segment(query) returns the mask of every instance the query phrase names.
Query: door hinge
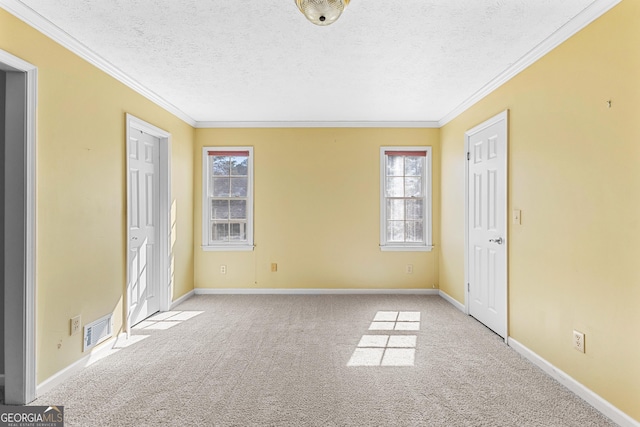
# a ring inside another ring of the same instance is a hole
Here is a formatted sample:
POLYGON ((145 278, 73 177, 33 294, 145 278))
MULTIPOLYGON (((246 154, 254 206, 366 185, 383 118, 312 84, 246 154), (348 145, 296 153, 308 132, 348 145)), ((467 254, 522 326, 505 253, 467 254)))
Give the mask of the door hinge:
POLYGON ((469 162, 471 155, 470 157, 470 152, 467 152, 467 159, 469 162))
POLYGON ((467 283, 467 291, 470 292, 470 283, 467 283))

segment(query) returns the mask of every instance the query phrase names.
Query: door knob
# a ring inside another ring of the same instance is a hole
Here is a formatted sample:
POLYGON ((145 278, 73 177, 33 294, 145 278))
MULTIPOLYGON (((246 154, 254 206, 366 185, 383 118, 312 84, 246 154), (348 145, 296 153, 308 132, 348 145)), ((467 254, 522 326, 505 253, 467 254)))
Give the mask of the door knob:
POLYGON ((490 239, 489 242, 496 243, 501 245, 503 242, 503 241, 502 237, 501 237, 494 239, 490 239))

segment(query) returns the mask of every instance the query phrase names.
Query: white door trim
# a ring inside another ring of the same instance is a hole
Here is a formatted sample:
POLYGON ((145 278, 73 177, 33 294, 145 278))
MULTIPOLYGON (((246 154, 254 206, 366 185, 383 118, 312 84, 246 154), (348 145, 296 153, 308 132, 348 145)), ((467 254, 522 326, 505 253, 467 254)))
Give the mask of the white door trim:
MULTIPOLYGON (((172 277, 170 273, 171 259, 171 150, 171 134, 147 122, 127 113, 126 118, 126 138, 125 142, 126 164, 126 197, 127 211, 126 232, 127 236, 126 253, 130 252, 129 220, 130 212, 129 202, 130 198, 129 179, 129 157, 127 148, 131 130, 138 130, 160 139, 159 150, 159 168, 158 172, 159 188, 159 206, 158 243, 159 259, 157 276, 160 283, 159 289, 160 311, 169 311, 171 303, 171 295, 172 277)), ((128 289, 125 289, 125 329, 128 335, 131 327, 129 320, 130 302, 128 298, 128 289)), ((129 263, 127 260, 127 276, 126 287, 130 281, 129 263)))
MULTIPOLYGON (((0 49, 0 62, 20 72, 26 73, 25 145, 23 161, 24 184, 23 217, 24 246, 21 255, 22 262, 17 263, 16 268, 22 269, 24 288, 21 295, 11 294, 5 301, 5 307, 20 305, 19 312, 15 317, 5 319, 5 341, 9 340, 18 345, 13 349, 5 347, 5 357, 8 350, 23 353, 17 357, 5 358, 5 399, 9 402, 23 404, 29 403, 36 398, 36 282, 36 220, 37 216, 36 189, 36 121, 37 99, 37 67, 5 51, 0 49), (15 383, 20 390, 8 390, 15 383), (10 330, 6 327, 7 323, 12 326, 10 330)), ((3 312, 9 317, 8 309, 3 312)))
POLYGON ((466 154, 470 152, 470 142, 471 136, 503 120, 506 126, 505 157, 505 169, 504 192, 506 199, 504 204, 506 211, 504 216, 505 244, 505 276, 506 280, 505 305, 505 321, 506 329, 504 338, 506 343, 509 335, 509 330, 508 315, 509 311, 508 298, 509 289, 508 282, 508 261, 509 255, 508 216, 508 178, 509 174, 508 165, 508 134, 509 127, 508 120, 509 110, 506 110, 465 132, 465 149, 464 153, 465 169, 465 236, 464 267, 465 271, 464 294, 465 298, 464 311, 468 316, 470 312, 469 303, 469 285, 470 281, 469 276, 469 210, 470 206, 469 201, 469 162, 466 154))

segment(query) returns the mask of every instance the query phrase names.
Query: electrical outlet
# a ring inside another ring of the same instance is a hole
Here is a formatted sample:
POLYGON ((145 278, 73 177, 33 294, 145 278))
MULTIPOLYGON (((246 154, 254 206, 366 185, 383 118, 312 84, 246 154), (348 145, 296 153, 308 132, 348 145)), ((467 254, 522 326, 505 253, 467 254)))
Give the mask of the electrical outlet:
POLYGON ((79 333, 81 328, 81 316, 79 315, 70 319, 70 334, 71 336, 75 335, 79 333))
POLYGON ((220 274, 226 274, 227 272, 227 266, 225 265, 221 265, 220 268, 220 274))
POLYGON ((574 349, 582 353, 585 353, 585 339, 584 334, 574 329, 573 334, 573 345, 574 349))
POLYGON ((271 263, 271 272, 277 272, 278 270, 278 268, 277 263, 271 263))
POLYGON ((406 273, 408 274, 412 274, 413 272, 413 265, 411 264, 407 264, 406 267, 406 273))

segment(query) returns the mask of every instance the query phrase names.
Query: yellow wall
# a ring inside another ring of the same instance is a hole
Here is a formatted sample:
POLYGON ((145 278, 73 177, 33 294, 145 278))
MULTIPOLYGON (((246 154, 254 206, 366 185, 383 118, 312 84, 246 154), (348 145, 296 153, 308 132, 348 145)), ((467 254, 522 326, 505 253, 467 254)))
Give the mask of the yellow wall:
POLYGON ((509 156, 509 209, 522 209, 522 226, 509 225, 509 327, 511 336, 634 418, 640 421, 640 342, 637 338, 640 325, 640 245, 640 128, 638 124, 640 97, 640 1, 625 0, 619 5, 453 121, 441 129, 442 157, 442 249, 440 267, 440 287, 460 302, 464 302, 464 238, 463 229, 464 199, 464 131, 506 109, 510 109, 509 156), (572 332, 574 328, 586 333, 586 355, 572 349, 572 332), (607 108, 607 100, 612 100, 612 109, 607 108))
POLYGON ((196 136, 195 193, 202 194, 201 146, 253 146, 255 178, 255 250, 251 252, 203 252, 201 248, 201 201, 197 197, 194 209, 195 221, 195 288, 431 288, 437 285, 437 253, 439 221, 439 129, 197 129, 196 136), (433 147, 434 241, 436 249, 430 252, 381 252, 379 248, 379 147, 386 145, 429 145, 433 147), (414 274, 405 273, 406 264, 414 264, 414 274), (278 273, 270 272, 270 263, 278 263, 278 273), (220 264, 228 266, 227 275, 220 274, 220 264))
POLYGON ((126 226, 125 113, 130 113, 171 133, 173 137, 172 154, 172 200, 176 207, 177 237, 174 247, 174 299, 193 289, 193 128, 131 90, 1 9, 0 10, 0 48, 38 67, 37 185, 37 379, 39 383, 82 357, 82 335, 69 336, 69 318, 81 314, 83 325, 112 312, 117 333, 121 330, 123 315, 123 296, 126 278, 126 226))
POLYGON ((441 129, 194 129, 0 9, 0 48, 39 67, 38 148, 37 357, 39 383, 82 357, 80 336, 68 337, 68 318, 81 313, 84 324, 113 311, 117 330, 121 329, 125 280, 125 188, 124 115, 127 111, 172 133, 172 185, 175 226, 174 299, 196 288, 430 288, 437 285, 460 302, 464 302, 464 131, 505 109, 510 108, 509 209, 523 209, 522 226, 510 226, 509 273, 510 335, 627 413, 640 421, 640 343, 635 338, 640 320, 640 281, 635 244, 640 238, 640 167, 640 130, 636 124, 640 91, 640 26, 640 1, 627 0, 441 129), (383 145, 431 145, 433 149, 433 241, 436 249, 430 253, 386 252, 379 251, 379 149, 383 145), (255 252, 202 252, 201 247, 201 147, 209 145, 255 146, 255 252), (586 355, 571 349, 571 330, 586 332, 586 355), (280 265, 277 274, 268 270, 272 261, 280 265), (415 265, 414 275, 404 273, 408 263, 415 265), (221 264, 229 266, 226 276, 218 273, 221 264))

